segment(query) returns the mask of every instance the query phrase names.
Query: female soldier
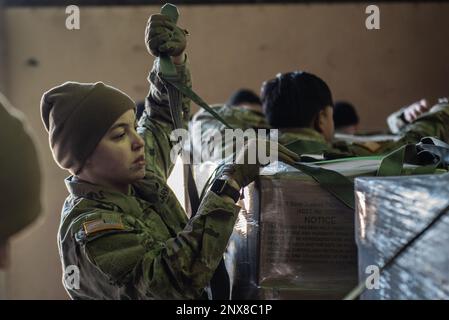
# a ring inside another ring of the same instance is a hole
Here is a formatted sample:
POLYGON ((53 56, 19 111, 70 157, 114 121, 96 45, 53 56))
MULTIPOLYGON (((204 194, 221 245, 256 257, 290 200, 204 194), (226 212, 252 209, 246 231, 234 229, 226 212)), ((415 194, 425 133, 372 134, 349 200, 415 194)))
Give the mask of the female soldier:
MULTIPOLYGON (((42 118, 49 135, 49 139, 54 158, 61 167, 73 174, 65 181, 70 194, 64 204, 58 238, 59 251, 65 273, 64 285, 71 297, 77 299, 190 299, 205 297, 206 288, 223 254, 232 231, 239 209, 235 204, 239 189, 254 180, 258 173, 258 165, 226 165, 219 180, 221 188, 214 188, 206 194, 195 217, 189 220, 166 181, 173 167, 169 157, 173 144, 169 138, 172 127, 166 90, 158 77, 160 59, 156 59, 149 77, 150 89, 146 102, 146 110, 135 129, 135 103, 123 92, 100 82, 87 84, 67 82, 50 90, 43 95, 41 103, 42 118)), ((191 85, 184 52, 186 45, 185 33, 162 15, 152 15, 148 21, 146 36, 147 49, 156 57, 163 53, 170 55, 184 84, 191 85)), ((183 100, 183 110, 189 113, 189 101, 183 100)))

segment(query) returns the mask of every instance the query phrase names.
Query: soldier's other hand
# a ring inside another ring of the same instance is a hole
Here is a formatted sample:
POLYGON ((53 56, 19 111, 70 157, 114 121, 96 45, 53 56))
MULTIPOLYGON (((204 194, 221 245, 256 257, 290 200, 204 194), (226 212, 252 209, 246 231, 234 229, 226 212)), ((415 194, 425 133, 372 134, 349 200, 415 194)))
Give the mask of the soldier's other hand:
POLYGON ((292 165, 296 162, 300 161, 300 158, 298 154, 290 150, 282 145, 277 143, 277 142, 270 141, 269 143, 271 143, 271 148, 277 147, 278 151, 278 160, 288 164, 292 165), (276 144, 277 146, 273 145, 276 144))
POLYGON ((162 54, 166 54, 170 56, 180 56, 186 48, 186 39, 187 31, 183 30, 170 20, 168 16, 160 14, 152 14, 148 20, 145 32, 145 41, 148 52, 157 58, 162 54))
POLYGON ((241 188, 245 187, 249 184, 254 181, 259 174, 260 165, 257 158, 257 140, 249 140, 244 146, 244 148, 236 153, 235 157, 234 162, 230 164, 226 164, 223 168, 222 175, 226 178, 230 178, 234 180, 239 186, 241 188))
POLYGON ((427 112, 430 108, 428 104, 426 99, 421 99, 421 100, 414 103, 407 107, 404 111, 404 119, 405 119, 407 123, 411 123, 415 121, 418 117, 427 112))
POLYGON ((266 154, 273 154, 277 151, 278 160, 288 164, 292 164, 300 160, 299 156, 276 142, 268 140, 258 139, 260 140, 249 140, 248 142, 242 150, 236 154, 235 163, 225 165, 223 171, 223 175, 231 178, 237 182, 241 188, 245 187, 256 179, 259 174, 259 170, 261 165, 258 156, 258 150, 257 148, 265 144, 266 154))

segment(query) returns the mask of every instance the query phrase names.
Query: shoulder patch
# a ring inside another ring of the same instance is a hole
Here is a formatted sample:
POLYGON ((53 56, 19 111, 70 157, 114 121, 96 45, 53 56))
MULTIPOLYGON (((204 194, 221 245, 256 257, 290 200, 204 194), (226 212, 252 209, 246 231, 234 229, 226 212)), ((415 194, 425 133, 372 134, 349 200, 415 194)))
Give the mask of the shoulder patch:
POLYGON ((109 217, 104 217, 84 222, 83 224, 83 228, 86 235, 87 236, 94 234, 101 231, 112 230, 124 230, 125 228, 120 216, 116 217, 113 216, 109 217))

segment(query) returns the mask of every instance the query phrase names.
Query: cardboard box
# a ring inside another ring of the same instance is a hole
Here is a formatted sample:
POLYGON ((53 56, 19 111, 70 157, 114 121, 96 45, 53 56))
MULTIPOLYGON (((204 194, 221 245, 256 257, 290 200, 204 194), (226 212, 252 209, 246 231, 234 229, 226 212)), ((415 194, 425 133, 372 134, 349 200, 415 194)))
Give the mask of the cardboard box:
MULTIPOLYGON (((311 178, 292 167, 281 163, 275 163, 261 170, 260 179, 245 190, 245 197, 242 210, 229 244, 226 262, 233 285, 233 298, 244 299, 254 298, 265 299, 341 299, 357 284, 357 251, 354 234, 354 211, 346 206, 311 178)), ((369 175, 375 173, 380 162, 380 157, 350 159, 324 162, 321 166, 337 171, 351 178, 361 174, 369 175)))

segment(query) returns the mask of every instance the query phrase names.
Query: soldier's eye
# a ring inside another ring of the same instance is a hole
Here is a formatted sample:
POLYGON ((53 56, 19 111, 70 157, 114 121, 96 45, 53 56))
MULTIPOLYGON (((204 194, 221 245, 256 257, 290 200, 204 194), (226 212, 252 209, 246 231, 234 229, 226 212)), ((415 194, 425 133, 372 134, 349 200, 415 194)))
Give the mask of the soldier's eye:
POLYGON ((123 132, 119 134, 114 136, 113 137, 114 140, 119 140, 125 136, 125 132, 123 132))

